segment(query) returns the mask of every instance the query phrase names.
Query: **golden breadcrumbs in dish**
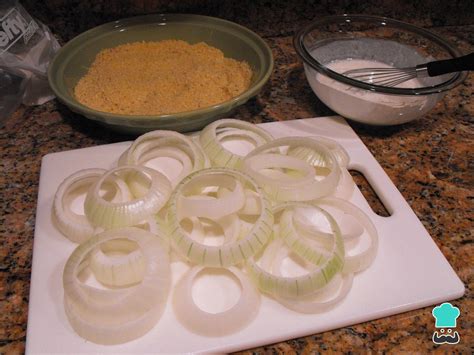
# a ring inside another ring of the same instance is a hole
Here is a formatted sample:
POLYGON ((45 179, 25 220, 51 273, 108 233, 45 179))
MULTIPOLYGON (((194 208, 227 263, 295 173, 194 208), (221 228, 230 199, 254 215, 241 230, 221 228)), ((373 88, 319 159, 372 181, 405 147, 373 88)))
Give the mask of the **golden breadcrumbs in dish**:
POLYGON ((189 111, 214 105, 228 100, 242 93, 249 87, 252 75, 252 71, 247 63, 224 57, 222 51, 204 43, 192 44, 179 40, 164 40, 157 42, 139 42, 126 44, 103 50, 97 55, 87 74, 81 78, 75 88, 75 95, 78 101, 93 109, 113 113, 133 115, 158 115, 189 111))

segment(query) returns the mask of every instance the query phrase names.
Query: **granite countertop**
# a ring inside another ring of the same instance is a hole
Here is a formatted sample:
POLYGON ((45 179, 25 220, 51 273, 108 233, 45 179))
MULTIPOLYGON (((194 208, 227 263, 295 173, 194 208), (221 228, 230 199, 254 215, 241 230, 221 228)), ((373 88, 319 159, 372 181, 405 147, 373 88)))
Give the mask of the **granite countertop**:
MULTIPOLYGON (((327 351, 426 352, 430 351, 471 353, 474 342, 473 325, 473 251, 472 224, 474 191, 473 126, 474 105, 473 94, 474 75, 470 75, 463 84, 449 92, 436 108, 420 120, 399 126, 380 128, 350 123, 400 191, 466 286, 465 296, 452 302, 462 310, 457 327, 462 341, 456 346, 435 346, 430 337, 435 329, 430 307, 357 325, 246 351, 241 353, 317 353, 327 351)), ((27 319, 32 250, 41 157, 49 153, 110 143, 130 139, 107 130, 73 113, 54 100, 38 107, 19 107, 0 132, 0 353, 20 353, 24 351, 27 319)), ((314 95, 305 79, 302 66, 293 49, 291 36, 295 28, 317 15, 308 13, 304 6, 299 11, 289 12, 262 3, 263 9, 246 10, 245 16, 239 15, 238 6, 216 9, 210 5, 219 2, 206 1, 207 5, 194 12, 217 14, 248 26, 263 36, 271 47, 275 58, 275 71, 262 93, 235 112, 234 117, 254 122, 280 121, 333 114, 314 95), (268 18, 277 13, 280 26, 266 22, 257 14, 265 10, 268 18)), ((427 27, 454 43, 466 54, 474 49, 474 17, 461 11, 456 19, 444 16, 440 9, 425 16, 422 8, 405 4, 400 9, 385 13, 427 27)), ((33 0, 24 2, 29 11, 49 25, 63 43, 85 29, 115 18, 123 17, 123 8, 111 7, 108 12, 101 8, 87 8, 87 1, 83 1, 79 11, 91 11, 95 16, 82 15, 80 24, 72 24, 62 15, 64 1, 50 0, 40 9, 36 9, 33 0)), ((338 5, 329 9, 326 1, 312 3, 321 14, 344 12, 347 1, 334 1, 338 5)), ((157 8, 146 9, 146 4, 154 2, 131 1, 135 6, 127 14, 157 11, 157 8)), ((185 12, 192 12, 200 2, 188 0, 189 6, 185 12)), ((357 12, 371 12, 369 7, 360 7, 357 12)), ((170 2, 173 12, 180 9, 178 5, 170 2)), ((104 3, 98 0, 96 7, 104 3)))

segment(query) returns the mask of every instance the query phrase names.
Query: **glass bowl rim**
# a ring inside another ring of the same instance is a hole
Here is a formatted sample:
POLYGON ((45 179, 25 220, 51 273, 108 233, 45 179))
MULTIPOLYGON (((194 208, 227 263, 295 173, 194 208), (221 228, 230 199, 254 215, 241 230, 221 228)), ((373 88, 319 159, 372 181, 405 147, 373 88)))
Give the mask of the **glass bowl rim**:
POLYGON ((463 82, 467 75, 467 72, 459 72, 443 83, 432 86, 417 88, 400 88, 375 85, 352 79, 329 69, 323 64, 317 61, 309 52, 304 43, 304 39, 311 31, 324 24, 347 22, 347 20, 364 21, 371 23, 378 23, 405 30, 426 38, 439 45, 445 50, 454 58, 463 55, 460 51, 445 40, 432 32, 420 27, 404 22, 381 16, 377 16, 354 14, 343 14, 345 15, 326 16, 320 19, 313 21, 305 27, 298 31, 293 38, 293 44, 297 53, 304 63, 319 72, 335 80, 351 86, 380 93, 400 95, 426 95, 440 93, 451 89, 463 82))

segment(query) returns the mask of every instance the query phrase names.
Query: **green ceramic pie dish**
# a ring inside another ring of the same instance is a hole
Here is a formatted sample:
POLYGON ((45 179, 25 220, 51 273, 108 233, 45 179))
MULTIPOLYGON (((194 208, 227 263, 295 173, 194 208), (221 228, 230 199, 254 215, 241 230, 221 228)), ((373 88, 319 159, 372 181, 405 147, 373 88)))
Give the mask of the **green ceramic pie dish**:
POLYGON ((271 75, 273 68, 273 57, 270 49, 263 39, 253 32, 242 26, 222 19, 197 15, 177 14, 164 14, 141 16, 120 20, 102 25, 85 32, 70 41, 60 49, 49 66, 48 76, 50 85, 58 98, 73 111, 118 131, 136 134, 158 129, 166 129, 184 132, 198 130, 213 121, 227 115, 235 108, 243 104, 260 91, 271 75), (85 75, 96 56, 102 49, 114 47, 122 44, 139 41, 158 41, 167 39, 178 39, 193 43, 204 42, 221 50, 225 56, 247 62, 253 70, 251 85, 246 91, 230 100, 206 108, 173 114, 142 116, 123 115, 98 111, 81 104, 75 99, 74 89, 79 79, 85 75))

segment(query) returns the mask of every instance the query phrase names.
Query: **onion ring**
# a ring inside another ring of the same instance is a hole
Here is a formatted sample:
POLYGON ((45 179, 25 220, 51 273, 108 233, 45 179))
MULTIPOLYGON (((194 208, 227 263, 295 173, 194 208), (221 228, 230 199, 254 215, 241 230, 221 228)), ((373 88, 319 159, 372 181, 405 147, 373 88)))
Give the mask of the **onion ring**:
POLYGON ((221 145, 221 140, 232 135, 246 137, 253 141, 254 145, 257 147, 265 143, 270 142, 273 138, 268 132, 253 124, 244 121, 233 119, 221 119, 210 124, 203 129, 200 135, 200 139, 201 145, 214 166, 238 169, 242 166, 243 157, 228 150, 221 145))
POLYGON ((107 228, 105 229, 137 225, 148 217, 158 212, 161 208, 166 203, 171 192, 171 186, 169 180, 162 174, 152 169, 146 167, 130 166, 122 166, 111 170, 106 173, 92 185, 87 194, 84 204, 84 208, 85 214, 92 225, 107 228), (106 200, 100 196, 99 191, 102 184, 110 177, 118 173, 127 171, 137 173, 148 177, 151 181, 147 192, 143 197, 126 202, 114 203, 106 200))
POLYGON ((257 315, 260 303, 260 295, 245 274, 235 267, 229 267, 227 270, 237 277, 242 287, 242 292, 239 301, 232 307, 224 312, 216 313, 211 313, 204 311, 197 306, 192 297, 192 289, 193 281, 199 272, 206 268, 202 266, 195 266, 188 271, 177 284, 174 291, 173 300, 173 307, 175 314, 180 322, 188 329, 193 332, 202 335, 212 337, 227 335, 238 331, 251 322, 257 315))
POLYGON ((187 260, 196 264, 208 266, 226 267, 243 262, 249 257, 258 252, 265 244, 269 238, 273 221, 273 217, 268 199, 262 194, 259 186, 250 178, 241 172, 234 170, 222 168, 210 168, 193 173, 186 178, 178 185, 170 199, 168 206, 167 224, 170 232, 170 236, 176 250, 187 260), (208 246, 200 243, 192 239, 181 229, 178 208, 178 202, 179 198, 188 184, 192 185, 194 179, 200 179, 201 176, 205 176, 214 182, 224 176, 230 176, 240 181, 242 185, 255 190, 260 196, 260 202, 262 207, 260 215, 248 234, 242 238, 230 243, 219 246, 208 246))

